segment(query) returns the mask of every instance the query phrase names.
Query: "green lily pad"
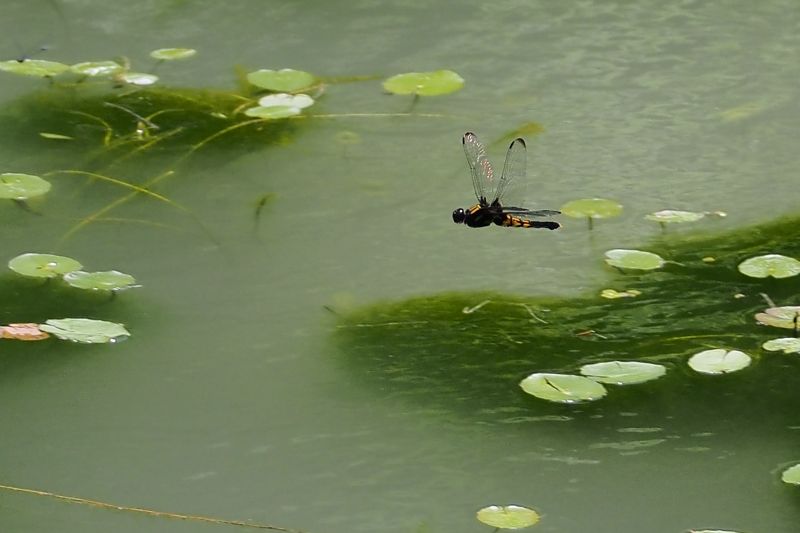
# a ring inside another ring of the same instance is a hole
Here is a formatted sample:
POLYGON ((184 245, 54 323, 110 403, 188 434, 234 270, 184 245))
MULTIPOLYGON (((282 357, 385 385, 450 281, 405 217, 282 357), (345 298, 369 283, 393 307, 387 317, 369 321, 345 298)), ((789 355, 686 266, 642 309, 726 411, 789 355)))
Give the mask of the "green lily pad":
POLYGON ((783 306, 781 307, 774 307, 766 309, 764 313, 758 313, 754 316, 760 324, 789 329, 796 329, 800 320, 800 306, 783 306))
POLYGON ((146 73, 130 72, 125 72, 114 78, 131 85, 146 86, 155 84, 158 80, 158 76, 146 73))
POLYGON ((656 254, 644 251, 624 249, 613 249, 605 252, 606 262, 610 265, 619 268, 625 269, 648 270, 652 270, 660 268, 665 264, 665 260, 656 254))
POLYGON ((0 176, 0 199, 24 200, 42 195, 48 192, 52 185, 47 181, 37 176, 33 175, 18 173, 2 173, 0 176))
POLYGON ((135 285, 136 281, 133 276, 115 270, 102 272, 87 272, 78 270, 65 274, 63 280, 73 287, 86 290, 118 291, 131 288, 135 285))
POLYGON ((645 382, 656 379, 662 376, 666 373, 666 368, 662 365, 644 362, 630 361, 612 361, 583 365, 580 369, 581 374, 591 379, 602 383, 619 385, 636 384, 645 382))
POLYGON ((305 94, 276 93, 265 96, 259 99, 258 104, 262 107, 294 107, 299 109, 303 109, 309 107, 314 104, 314 99, 305 94))
POLYGON ((600 198, 585 199, 573 200, 566 203, 559 210, 566 215, 575 218, 583 218, 587 217, 597 219, 615 217, 621 214, 623 206, 615 201, 600 198))
POLYGON ((69 136, 61 134, 54 133, 48 132, 40 132, 39 135, 44 138, 48 139, 59 140, 74 140, 74 137, 69 136))
POLYGON ((70 68, 74 73, 89 76, 109 76, 122 71, 124 69, 122 65, 113 61, 98 61, 96 62, 84 62, 72 65, 70 68))
POLYGON ((198 52, 194 49, 186 48, 164 48, 151 51, 149 55, 155 59, 164 61, 186 59, 193 56, 198 52))
POLYGON ((257 107, 250 108, 245 111, 245 115, 252 117, 268 119, 280 119, 298 115, 302 112, 299 108, 288 106, 269 106, 271 107, 255 106, 257 107))
POLYGON ((438 71, 418 73, 413 72, 396 75, 389 78, 382 83, 385 90, 391 93, 401 95, 413 94, 423 96, 432 96, 452 93, 461 89, 464 84, 463 78, 453 71, 447 70, 438 70, 438 71))
POLYGON ((695 212, 675 210, 662 210, 657 212, 651 213, 645 216, 645 219, 661 223, 676 223, 693 222, 704 218, 707 214, 700 212, 695 212))
POLYGON ((770 276, 778 279, 792 277, 800 273, 800 261, 791 257, 775 254, 769 254, 750 258, 739 264, 737 268, 741 273, 753 278, 765 278, 770 276))
POLYGON ((540 516, 536 511, 522 506, 512 505, 501 506, 497 505, 491 505, 483 508, 477 511, 476 518, 481 522, 492 527, 504 529, 519 529, 531 526, 535 524, 540 520, 540 516))
POLYGON ((65 274, 74 271, 79 270, 82 266, 77 260, 63 256, 49 254, 29 253, 25 253, 10 260, 8 264, 9 268, 15 272, 24 276, 42 278, 51 278, 65 274))
POLYGON ((81 318, 67 318, 63 319, 50 319, 40 326, 40 330, 50 333, 63 340, 68 340, 81 343, 114 343, 123 340, 131 334, 121 324, 99 320, 81 318))
POLYGON ((316 79, 313 74, 303 71, 291 69, 282 69, 277 71, 268 69, 261 69, 247 74, 247 79, 252 85, 272 91, 290 93, 296 92, 314 85, 316 79))
POLYGON ((631 289, 624 291, 617 291, 613 289, 603 289, 600 294, 601 297, 609 299, 614 299, 631 297, 635 297, 641 295, 641 291, 631 289))
POLYGON ((769 351, 781 351, 788 354, 791 353, 800 353, 800 338, 789 337, 787 338, 780 338, 767 341, 762 344, 762 349, 769 351))
POLYGON ((0 62, 0 70, 17 74, 36 77, 51 77, 62 73, 70 69, 70 66, 61 63, 43 60, 27 59, 22 62, 14 60, 0 62))
POLYGON ((582 376, 550 373, 534 373, 522 380, 519 385, 525 392, 538 398, 554 402, 565 403, 573 403, 600 399, 607 394, 605 387, 595 381, 582 376))
POLYGON ((796 485, 800 485, 800 464, 796 464, 783 471, 781 477, 782 481, 788 484, 796 485))
POLYGON ((688 363, 691 368, 697 372, 701 373, 714 375, 735 372, 749 366, 751 362, 750 356, 743 352, 736 350, 728 351, 724 349, 710 349, 698 353, 694 355, 689 359, 688 363))

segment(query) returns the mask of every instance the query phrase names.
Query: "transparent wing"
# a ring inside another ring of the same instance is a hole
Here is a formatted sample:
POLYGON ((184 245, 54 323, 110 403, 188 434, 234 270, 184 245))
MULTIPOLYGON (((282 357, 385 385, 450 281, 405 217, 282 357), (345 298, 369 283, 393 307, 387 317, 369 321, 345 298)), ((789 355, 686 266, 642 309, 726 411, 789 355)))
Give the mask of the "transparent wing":
MULTIPOLYGON (((519 185, 521 181, 525 179, 526 171, 526 146, 525 141, 521 138, 516 138, 510 145, 506 157, 504 165, 503 172, 496 189, 492 201, 499 201, 502 206, 503 197, 509 189, 511 184, 515 184, 519 185)), ((509 206, 509 210, 515 207, 509 206)))
POLYGON ((543 210, 530 210, 522 208, 512 207, 507 208, 503 206, 502 211, 503 213, 518 216, 539 217, 552 216, 561 214, 561 212, 557 210, 541 209, 543 210))
POLYGON ((475 134, 471 132, 468 132, 463 135, 462 142, 464 150, 471 172, 475 194, 479 201, 488 201, 496 196, 494 192, 496 181, 494 170, 486 154, 484 146, 480 142, 475 134))

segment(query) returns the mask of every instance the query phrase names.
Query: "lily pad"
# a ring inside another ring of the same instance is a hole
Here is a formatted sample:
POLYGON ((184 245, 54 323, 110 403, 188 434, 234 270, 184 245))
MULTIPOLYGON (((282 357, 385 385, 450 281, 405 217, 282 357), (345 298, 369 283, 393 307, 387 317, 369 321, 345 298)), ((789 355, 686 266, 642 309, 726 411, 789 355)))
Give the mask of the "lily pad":
POLYGON ((667 223, 681 223, 698 221, 706 216, 706 214, 701 212, 695 212, 675 210, 662 210, 657 212, 651 213, 643 217, 646 219, 664 224, 667 223))
POLYGON ((17 323, 4 326, 0 326, 0 339, 12 339, 26 341, 34 341, 43 340, 49 338, 49 334, 40 330, 38 324, 32 323, 17 323))
POLYGON ((739 264, 737 268, 741 273, 753 278, 765 278, 770 276, 778 279, 792 277, 800 273, 800 261, 791 257, 775 254, 769 254, 750 258, 739 264))
POLYGON ((141 86, 146 86, 155 84, 158 80, 158 76, 146 73, 130 72, 125 72, 120 74, 115 78, 127 84, 141 86))
POLYGON ((783 471, 781 477, 782 481, 788 484, 796 485, 800 485, 800 464, 796 464, 783 471))
POLYGON ((285 106, 272 106, 268 107, 259 106, 250 108, 245 111, 245 115, 256 118, 273 119, 280 119, 298 115, 301 113, 301 109, 295 107, 285 106))
POLYGON ((666 368, 662 365, 644 362, 630 361, 612 361, 583 365, 580 369, 581 374, 591 379, 602 383, 619 385, 636 384, 645 382, 656 379, 662 376, 666 373, 666 368))
POLYGON ((617 291, 613 289, 605 289, 601 291, 600 296, 604 298, 610 299, 614 299, 630 297, 635 297, 641 295, 640 291, 633 289, 628 290, 624 291, 617 291))
POLYGON ((258 87, 272 91, 293 93, 311 86, 316 82, 315 76, 308 72, 291 69, 282 69, 277 71, 268 69, 261 69, 247 74, 247 80, 252 84, 258 87))
POLYGON ((24 276, 42 278, 51 278, 65 274, 74 271, 79 270, 82 266, 77 260, 63 256, 49 254, 29 253, 25 253, 10 260, 8 265, 10 269, 24 276))
POLYGON ((0 199, 24 200, 42 195, 46 193, 50 190, 51 186, 49 182, 38 176, 19 173, 2 173, 0 176, 0 199))
POLYGON ((781 307, 774 307, 766 309, 763 313, 758 313, 754 316, 760 324, 789 329, 797 329, 800 321, 800 306, 783 306, 781 307))
POLYGON ((40 326, 41 330, 48 332, 63 340, 68 340, 81 343, 114 343, 123 340, 131 334, 121 324, 99 320, 81 318, 67 318, 63 319, 50 319, 40 326))
POLYGON ((133 276, 115 270, 102 272, 95 272, 91 273, 79 270, 65 274, 63 280, 73 287, 86 290, 105 291, 118 291, 131 288, 135 285, 136 281, 133 276))
POLYGON ((531 526, 535 524, 540 520, 540 516, 536 511, 522 506, 512 505, 501 506, 497 505, 492 505, 483 508, 478 511, 476 515, 477 519, 481 522, 492 527, 503 529, 519 529, 531 526))
POLYGON ((613 200, 598 198, 573 200, 566 203, 559 209, 565 215, 575 218, 583 218, 587 217, 597 219, 615 217, 621 214, 623 206, 613 200))
POLYGON ((787 338, 780 338, 767 341, 762 344, 762 349, 769 351, 781 351, 788 354, 791 353, 800 353, 800 338, 789 337, 787 338))
POLYGON ((265 96, 259 99, 258 104, 263 107, 279 107, 283 106, 288 107, 294 107, 299 109, 303 109, 309 107, 314 104, 314 99, 305 94, 276 93, 265 96))
POLYGON ((525 392, 541 399, 561 403, 573 403, 600 399, 607 394, 605 387, 595 381, 582 376, 550 373, 534 373, 522 380, 519 385, 525 392))
POLYGON ((385 90, 391 93, 401 95, 413 94, 423 96, 432 96, 452 93, 461 89, 464 84, 464 80, 455 72, 448 70, 439 70, 437 71, 418 73, 413 72, 396 75, 389 78, 382 83, 385 90))
POLYGON ((0 70, 17 74, 36 77, 51 77, 65 72, 70 69, 69 65, 51 61, 31 59, 27 59, 21 62, 14 60, 0 62, 0 70))
POLYGON ((149 55, 155 59, 164 61, 173 60, 186 59, 193 56, 198 52, 194 49, 186 48, 164 48, 151 51, 149 55))
POLYGON ((124 70, 123 66, 113 61, 99 61, 95 62, 84 62, 72 65, 70 69, 75 73, 87 76, 109 76, 124 70))
POLYGON ((48 139, 59 140, 74 140, 74 137, 69 136, 61 134, 48 132, 40 132, 39 135, 44 138, 48 139))
POLYGON ((688 363, 691 368, 697 372, 701 373, 714 375, 734 372, 742 369, 750 365, 751 361, 750 356, 743 352, 736 350, 728 351, 724 349, 710 349, 698 353, 694 355, 689 359, 688 363))
POLYGON ((665 264, 665 260, 658 255, 653 253, 639 250, 619 249, 613 249, 605 252, 606 262, 610 265, 619 268, 625 269, 648 270, 652 270, 660 268, 665 264))

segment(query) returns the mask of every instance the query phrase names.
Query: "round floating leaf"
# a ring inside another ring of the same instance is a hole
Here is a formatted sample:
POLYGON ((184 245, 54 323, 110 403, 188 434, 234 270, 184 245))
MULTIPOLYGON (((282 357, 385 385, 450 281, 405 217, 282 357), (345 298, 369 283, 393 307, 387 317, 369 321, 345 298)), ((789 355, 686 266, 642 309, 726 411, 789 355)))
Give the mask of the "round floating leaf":
POLYGON ((705 213, 674 210, 662 210, 657 212, 652 213, 645 216, 646 219, 661 223, 676 223, 693 222, 701 219, 705 217, 705 213))
POLYGON ((501 506, 495 505, 482 508, 476 514, 477 519, 481 522, 492 527, 504 529, 519 529, 531 526, 535 524, 540 520, 540 516, 536 511, 522 506, 512 505, 501 506))
POLYGON ((123 70, 123 66, 113 61, 98 61, 96 62, 83 62, 71 66, 71 70, 76 73, 87 76, 109 76, 122 71, 123 70))
POLYGON ((24 276, 44 278, 50 278, 65 274, 74 271, 79 270, 82 266, 79 262, 71 258, 67 257, 49 254, 27 253, 18 256, 10 260, 8 265, 10 269, 24 276))
POLYGON ((132 288, 136 282, 133 276, 121 272, 115 271, 95 272, 91 273, 78 270, 68 273, 64 275, 64 279, 69 285, 79 289, 90 290, 117 291, 132 288))
POLYGON ((588 217, 597 219, 615 217, 621 214, 623 207, 622 205, 612 200, 597 198, 583 199, 570 201, 564 204, 560 209, 562 213, 568 216, 576 218, 584 218, 588 217))
POLYGON ((35 341, 42 340, 49 338, 49 334, 40 330, 38 324, 32 323, 18 323, 16 324, 10 324, 6 326, 0 326, 0 338, 5 339, 11 339, 27 341, 35 341))
POLYGON ((39 135, 44 138, 48 139, 59 140, 74 140, 74 138, 66 135, 48 132, 40 132, 39 135))
POLYGON ((154 84, 159 80, 158 76, 146 73, 128 72, 123 72, 116 79, 128 84, 140 86, 146 86, 154 84))
POLYGON ((689 359, 688 363, 691 368, 697 372, 707 374, 721 374, 734 372, 742 369, 750 365, 751 359, 749 355, 737 350, 728 351, 724 349, 710 349, 698 353, 694 355, 689 359))
POLYGON ((664 265, 665 260, 656 254, 644 251, 623 249, 615 249, 605 252, 606 262, 610 265, 619 268, 627 269, 648 270, 658 269, 664 265))
POLYGON ((413 94, 423 96, 431 96, 447 94, 460 90, 464 84, 464 80, 455 72, 448 70, 438 70, 438 71, 419 73, 408 73, 396 75, 389 78, 382 83, 385 90, 391 93, 401 95, 413 94))
POLYGON ((298 94, 279 93, 275 94, 270 94, 259 99, 258 104, 262 107, 292 107, 300 109, 303 109, 314 104, 314 99, 305 94, 298 94))
POLYGON ((764 313, 758 313, 754 316, 760 324, 789 329, 797 329, 800 324, 800 306, 783 306, 781 307, 774 307, 766 309, 764 313))
POLYGON ((2 173, 0 176, 0 198, 5 199, 24 200, 45 194, 50 190, 51 186, 49 182, 37 176, 33 175, 18 173, 2 173))
POLYGON ((661 365, 644 362, 630 361, 612 361, 583 365, 580 369, 581 374, 589 378, 602 383, 619 385, 636 384, 656 379, 662 376, 666 373, 666 367, 661 365))
POLYGON ((641 295, 640 291, 633 289, 628 290, 620 292, 613 289, 605 289, 601 291, 600 296, 609 299, 613 299, 629 297, 635 297, 641 295))
POLYGON ((32 59, 27 59, 22 62, 14 60, 0 62, 0 70, 22 75, 38 77, 51 77, 62 73, 70 69, 68 65, 56 62, 32 59))
POLYGON ((522 380, 519 385, 525 392, 538 398, 554 402, 565 403, 596 400, 606 395, 607 391, 603 386, 595 381, 582 376, 548 373, 534 373, 522 380))
POLYGON ((791 257, 775 254, 769 254, 750 258, 739 264, 737 268, 741 273, 753 278, 765 278, 769 276, 776 278, 785 278, 794 276, 800 273, 800 261, 791 257))
POLYGON ((278 106, 266 107, 258 106, 256 107, 250 108, 245 111, 245 115, 258 118, 271 119, 280 119, 298 115, 302 112, 299 108, 286 106, 278 106))
POLYGON ((295 92, 313 85, 316 81, 315 76, 307 72, 291 69, 282 69, 277 71, 268 69, 261 69, 247 74, 247 80, 252 84, 258 87, 272 91, 281 92, 295 92))
POLYGON ((796 464, 783 471, 781 477, 782 481, 788 484, 796 485, 800 485, 800 464, 796 464))
POLYGON ((194 49, 186 48, 165 48, 151 51, 149 55, 154 59, 166 61, 171 60, 185 59, 193 56, 198 52, 194 49))
POLYGON ((769 351, 782 351, 787 354, 792 353, 800 353, 800 339, 793 337, 787 338, 780 338, 767 341, 762 344, 762 349, 769 351))
POLYGON ((123 340, 131 334, 121 324, 98 320, 79 318, 68 318, 64 319, 48 319, 45 324, 40 326, 40 329, 54 335, 63 340, 84 343, 113 343, 123 340))

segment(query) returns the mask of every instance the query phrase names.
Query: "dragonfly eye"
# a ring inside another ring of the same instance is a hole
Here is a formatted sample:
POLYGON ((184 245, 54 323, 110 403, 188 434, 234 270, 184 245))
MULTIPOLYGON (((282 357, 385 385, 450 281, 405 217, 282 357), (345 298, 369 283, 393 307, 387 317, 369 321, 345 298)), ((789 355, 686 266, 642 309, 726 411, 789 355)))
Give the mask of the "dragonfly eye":
POLYGON ((455 210, 454 209, 452 216, 454 222, 457 223, 464 223, 464 222, 466 218, 466 214, 463 208, 459 208, 455 210))

